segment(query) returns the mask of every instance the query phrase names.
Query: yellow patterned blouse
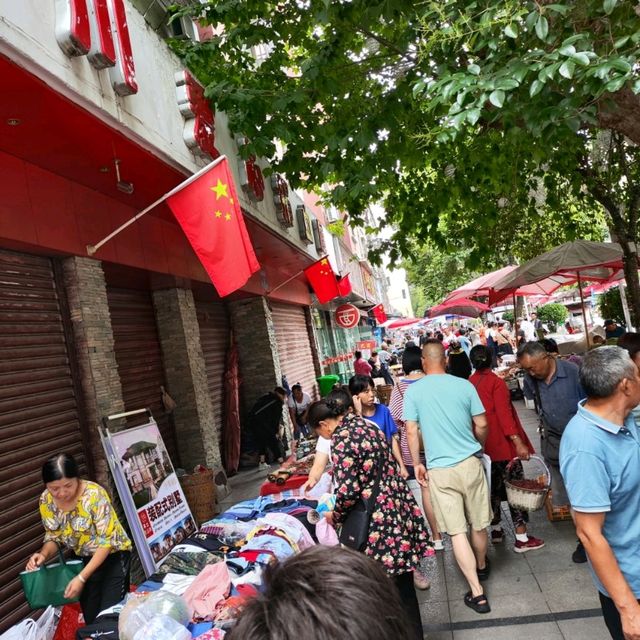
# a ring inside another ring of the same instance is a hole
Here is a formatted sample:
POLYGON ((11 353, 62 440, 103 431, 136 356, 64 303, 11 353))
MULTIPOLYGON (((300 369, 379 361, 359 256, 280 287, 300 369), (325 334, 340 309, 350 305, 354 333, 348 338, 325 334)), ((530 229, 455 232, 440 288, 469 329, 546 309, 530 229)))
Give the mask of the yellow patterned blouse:
POLYGON ((90 481, 84 481, 85 487, 80 496, 74 509, 70 511, 63 511, 57 507, 49 491, 45 489, 40 498, 39 508, 45 530, 44 542, 52 541, 70 548, 79 556, 91 556, 100 548, 111 548, 112 552, 131 550, 131 542, 118 519, 107 492, 99 485, 90 481))

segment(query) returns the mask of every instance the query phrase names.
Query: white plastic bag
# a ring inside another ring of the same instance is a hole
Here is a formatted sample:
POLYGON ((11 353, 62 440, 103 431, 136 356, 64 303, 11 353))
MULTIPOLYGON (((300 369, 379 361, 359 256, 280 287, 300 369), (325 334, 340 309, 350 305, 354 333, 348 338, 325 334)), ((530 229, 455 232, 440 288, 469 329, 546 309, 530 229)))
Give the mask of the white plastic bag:
POLYGON ((38 640, 37 634, 38 630, 37 623, 32 619, 26 619, 10 628, 10 629, 0 636, 0 640, 38 640))
POLYGON ((172 618, 166 615, 157 615, 138 630, 134 636, 133 640, 191 640, 191 634, 188 629, 172 618))

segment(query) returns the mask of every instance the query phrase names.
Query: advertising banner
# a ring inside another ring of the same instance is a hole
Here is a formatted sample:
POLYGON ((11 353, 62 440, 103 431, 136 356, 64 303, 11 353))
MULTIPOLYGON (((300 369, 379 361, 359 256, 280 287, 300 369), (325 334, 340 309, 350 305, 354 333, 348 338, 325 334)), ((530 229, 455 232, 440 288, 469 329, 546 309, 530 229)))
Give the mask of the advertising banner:
POLYGON ((155 421, 151 418, 147 424, 115 432, 104 431, 103 442, 118 491, 144 569, 147 576, 155 572, 171 548, 196 531, 196 525, 155 421))

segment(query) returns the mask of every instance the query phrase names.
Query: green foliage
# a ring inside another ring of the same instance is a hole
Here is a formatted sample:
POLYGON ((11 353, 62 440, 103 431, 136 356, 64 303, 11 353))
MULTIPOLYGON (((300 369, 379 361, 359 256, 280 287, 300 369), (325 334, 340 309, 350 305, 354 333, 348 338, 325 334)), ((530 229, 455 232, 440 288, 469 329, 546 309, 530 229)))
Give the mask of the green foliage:
POLYGON ((515 320, 513 311, 511 310, 507 310, 502 313, 502 320, 508 322, 513 326, 514 320, 515 320))
POLYGON ((617 287, 613 287, 599 296, 598 303, 598 307, 600 314, 603 319, 612 319, 621 324, 625 324, 623 308, 619 289, 617 287))
POLYGON ((568 310, 563 304, 555 303, 550 303, 537 308, 537 314, 539 319, 544 323, 548 324, 551 330, 553 330, 558 326, 564 323, 568 315, 568 310))
MULTIPOLYGON (((526 258, 555 244, 578 237, 601 238, 604 221, 634 261, 627 244, 638 240, 637 225, 640 202, 640 150, 628 141, 640 143, 639 59, 640 21, 633 3, 602 0, 548 3, 535 0, 429 0, 419 3, 396 0, 311 1, 274 3, 266 0, 227 2, 194 0, 183 10, 216 27, 216 37, 204 42, 175 41, 172 46, 206 86, 206 94, 227 117, 232 131, 246 135, 251 142, 241 152, 265 157, 297 187, 324 190, 324 196, 357 223, 368 203, 383 203, 395 232, 382 247, 395 263, 400 255, 411 256, 416 242, 456 255, 463 250, 467 268, 481 271, 487 263, 526 258), (282 142, 282 154, 276 153, 276 141, 282 142)), ((640 284, 635 276, 628 289, 640 314, 640 284)))

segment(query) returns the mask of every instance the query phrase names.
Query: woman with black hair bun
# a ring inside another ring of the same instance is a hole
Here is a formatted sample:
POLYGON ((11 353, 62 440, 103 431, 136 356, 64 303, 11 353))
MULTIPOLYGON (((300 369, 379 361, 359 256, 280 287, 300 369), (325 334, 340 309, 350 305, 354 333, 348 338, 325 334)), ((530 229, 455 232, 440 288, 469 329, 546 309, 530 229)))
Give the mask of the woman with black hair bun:
POLYGON ((96 483, 81 478, 76 460, 70 454, 62 453, 49 458, 43 465, 42 476, 46 488, 40 498, 39 509, 45 531, 44 542, 41 550, 31 556, 26 566, 28 571, 37 569, 58 553, 59 546, 70 549, 83 561, 84 569, 67 584, 64 598, 79 599, 86 624, 91 624, 100 612, 120 602, 124 597, 129 587, 130 559, 132 544, 119 521, 106 490, 96 483))
MULTIPOLYGON (((485 409, 489 428, 484 450, 491 459, 491 499, 493 511, 491 538, 493 543, 501 543, 504 536, 501 524, 501 503, 507 500, 505 484, 506 470, 508 463, 516 457, 526 461, 535 451, 524 430, 512 402, 506 382, 491 371, 492 359, 493 355, 489 347, 477 344, 470 352, 471 361, 476 371, 469 379, 476 389, 485 409)), ((510 513, 516 533, 514 552, 522 553, 544 547, 544 541, 527 534, 528 512, 510 507, 510 513)), ((511 474, 513 478, 523 477, 523 468, 519 461, 512 466, 511 474)))
POLYGON ((348 412, 350 404, 330 395, 310 406, 308 417, 309 423, 319 436, 331 441, 336 503, 332 518, 335 524, 341 524, 360 499, 370 497, 380 470, 379 489, 370 521, 367 541, 361 551, 381 564, 396 584, 415 638, 423 638, 422 628, 413 575, 423 557, 433 552, 430 547, 421 512, 405 481, 400 475, 384 434, 379 428, 367 422, 359 415, 348 412))

